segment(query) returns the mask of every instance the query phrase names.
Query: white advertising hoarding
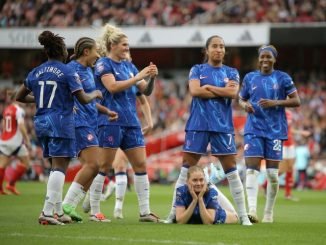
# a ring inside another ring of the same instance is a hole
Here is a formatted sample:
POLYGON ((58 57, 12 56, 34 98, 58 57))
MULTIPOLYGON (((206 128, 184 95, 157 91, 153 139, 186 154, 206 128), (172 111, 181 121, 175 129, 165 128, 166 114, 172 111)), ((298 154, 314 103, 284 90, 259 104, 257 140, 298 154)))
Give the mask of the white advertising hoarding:
MULTIPOLYGON (((178 47, 182 48, 193 47, 203 47, 207 38, 213 35, 218 35, 224 38, 226 46, 235 46, 239 47, 246 46, 258 46, 269 43, 270 37, 270 26, 267 24, 241 24, 237 25, 222 25, 200 26, 166 27, 122 27, 122 29, 128 37, 131 48, 159 48, 178 47)), ((86 36, 96 39, 100 32, 100 29, 90 28, 9 28, 5 29, 0 29, 0 48, 27 49, 41 48, 37 38, 40 33, 45 30, 50 30, 57 34, 64 37, 68 48, 72 48, 77 40, 81 37, 86 36)))

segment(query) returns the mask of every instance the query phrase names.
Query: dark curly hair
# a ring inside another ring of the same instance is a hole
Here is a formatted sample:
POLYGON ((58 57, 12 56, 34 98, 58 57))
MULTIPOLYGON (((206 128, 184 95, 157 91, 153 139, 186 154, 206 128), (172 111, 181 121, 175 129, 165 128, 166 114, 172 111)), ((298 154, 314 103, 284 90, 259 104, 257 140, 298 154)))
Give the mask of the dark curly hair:
POLYGON ((50 31, 44 31, 39 35, 38 39, 40 43, 40 44, 44 46, 44 50, 48 58, 52 59, 65 60, 67 57, 67 51, 66 46, 64 42, 64 38, 58 35, 53 33, 50 31))

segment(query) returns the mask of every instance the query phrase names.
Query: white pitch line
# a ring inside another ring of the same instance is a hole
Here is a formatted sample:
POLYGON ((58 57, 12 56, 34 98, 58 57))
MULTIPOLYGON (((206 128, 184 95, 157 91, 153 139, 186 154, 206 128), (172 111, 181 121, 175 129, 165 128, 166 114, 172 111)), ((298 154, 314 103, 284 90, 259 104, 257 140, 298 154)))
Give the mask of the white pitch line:
MULTIPOLYGON (((181 241, 167 240, 145 239, 137 239, 125 238, 117 237, 95 236, 69 236, 63 235, 65 236, 59 235, 27 234, 14 232, 16 233, 0 233, 0 237, 6 236, 9 237, 33 237, 37 238, 54 239, 58 238, 62 239, 83 240, 90 240, 94 241, 95 240, 112 241, 116 241, 132 243, 138 242, 142 243, 157 244, 171 244, 192 245, 228 245, 225 243, 221 242, 213 243, 194 241, 181 241)), ((234 244, 232 245, 236 245, 238 244, 234 244)))

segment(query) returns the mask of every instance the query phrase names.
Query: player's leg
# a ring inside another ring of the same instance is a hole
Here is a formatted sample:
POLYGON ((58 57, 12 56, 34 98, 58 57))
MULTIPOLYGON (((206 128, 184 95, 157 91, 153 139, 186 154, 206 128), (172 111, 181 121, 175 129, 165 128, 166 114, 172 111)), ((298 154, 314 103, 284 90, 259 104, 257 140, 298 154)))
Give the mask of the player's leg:
POLYGON ((122 214, 124 198, 127 188, 127 181, 128 183, 127 174, 127 170, 128 160, 123 151, 119 150, 118 151, 115 158, 115 159, 113 163, 113 167, 115 172, 115 186, 116 184, 115 193, 115 203, 114 214, 114 218, 121 219, 123 218, 123 212, 122 214))
POLYGON ((202 155, 207 153, 207 149, 209 142, 209 133, 207 132, 187 131, 185 138, 185 143, 183 147, 183 164, 180 171, 178 178, 174 187, 173 196, 171 207, 170 211, 165 223, 173 223, 175 219, 175 215, 176 211, 175 207, 176 189, 183 185, 187 183, 187 175, 189 167, 196 165, 200 159, 202 155))
POLYGON ((264 212, 264 216, 262 222, 267 223, 273 223, 273 211, 275 204, 276 198, 279 188, 279 177, 278 179, 279 171, 279 164, 282 159, 282 140, 266 140, 266 171, 268 184, 267 185, 266 198, 266 202, 264 212))
POLYGON ((12 192, 13 194, 18 195, 21 193, 17 190, 15 185, 18 180, 23 176, 29 167, 29 164, 30 160, 28 151, 25 145, 22 145, 17 153, 17 156, 20 161, 16 166, 16 168, 13 175, 11 177, 9 182, 6 187, 6 189, 12 192))
POLYGON ((82 218, 75 210, 80 201, 85 197, 87 189, 85 189, 89 187, 89 182, 93 180, 98 172, 99 168, 98 161, 98 157, 100 150, 98 146, 91 147, 85 148, 80 152, 79 157, 82 167, 78 172, 74 179, 73 183, 71 184, 65 197, 63 203, 63 208, 64 212, 70 216, 73 220, 78 221, 82 221, 82 218))
POLYGON ((3 154, 0 154, 0 195, 4 195, 8 194, 4 191, 3 186, 4 179, 5 175, 5 171, 6 167, 10 164, 10 157, 3 154))
POLYGON ((230 134, 216 133, 211 133, 210 135, 211 147, 212 155, 219 158, 220 162, 223 167, 226 177, 228 181, 231 194, 236 205, 239 218, 242 225, 252 225, 248 218, 247 213, 244 193, 244 189, 241 181, 239 173, 236 166, 236 160, 235 156, 236 154, 236 149, 234 135, 230 134))
POLYGON ((70 139, 41 137, 39 140, 41 142, 43 150, 43 156, 46 158, 50 158, 51 166, 52 170, 48 179, 46 196, 42 212, 39 218, 39 224, 53 224, 55 225, 62 224, 62 222, 58 221, 58 223, 53 223, 53 219, 55 216, 62 217, 63 213, 62 204, 62 198, 63 188, 65 177, 65 173, 68 166, 71 158, 76 156, 75 145, 75 140, 70 139))
POLYGON ((144 147, 140 146, 141 147, 131 148, 124 151, 132 166, 134 171, 134 183, 135 189, 138 199, 139 208, 139 212, 140 216, 139 221, 144 222, 158 222, 159 218, 151 212, 149 200, 150 196, 150 186, 149 179, 147 174, 146 165, 145 158, 146 160, 146 152, 144 147))
POLYGON ((260 169, 261 161, 264 156, 264 139, 255 135, 246 135, 244 138, 244 154, 246 166, 247 167, 246 174, 246 188, 245 186, 247 197, 248 207, 249 211, 248 214, 251 222, 256 223, 258 222, 257 209, 257 201, 259 189, 258 181, 258 177, 260 169))
POLYGON ((100 165, 99 171, 93 181, 89 189, 90 195, 90 216, 89 220, 91 221, 104 222, 110 222, 110 220, 105 217, 101 212, 100 208, 100 204, 103 187, 104 182, 106 175, 109 171, 111 167, 117 151, 117 148, 101 148, 101 151, 98 157, 99 157, 99 161, 100 165))

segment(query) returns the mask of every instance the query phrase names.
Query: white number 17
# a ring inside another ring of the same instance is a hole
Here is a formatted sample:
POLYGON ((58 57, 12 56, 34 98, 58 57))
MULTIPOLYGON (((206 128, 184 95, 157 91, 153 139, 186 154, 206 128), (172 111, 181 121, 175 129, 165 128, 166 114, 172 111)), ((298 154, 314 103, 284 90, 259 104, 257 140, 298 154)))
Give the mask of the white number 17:
POLYGON ((57 86, 57 85, 56 81, 47 81, 45 82, 40 80, 38 84, 42 87, 40 89, 40 93, 39 108, 43 108, 44 106, 44 88, 46 85, 50 85, 53 86, 50 98, 48 103, 47 108, 51 108, 52 103, 54 98, 57 86))

